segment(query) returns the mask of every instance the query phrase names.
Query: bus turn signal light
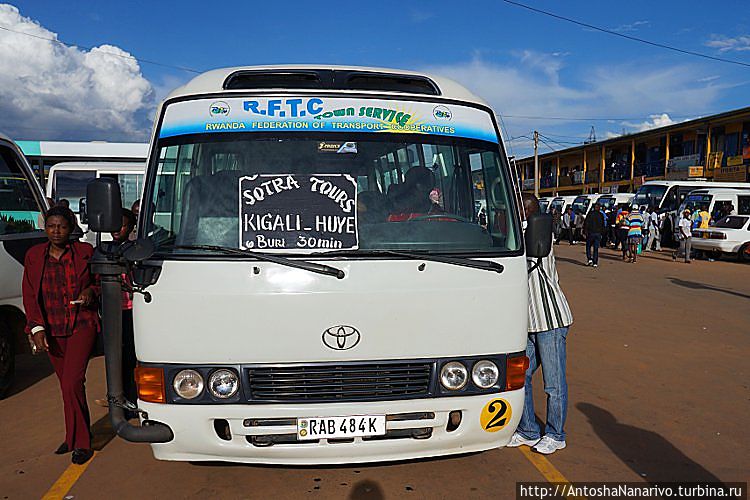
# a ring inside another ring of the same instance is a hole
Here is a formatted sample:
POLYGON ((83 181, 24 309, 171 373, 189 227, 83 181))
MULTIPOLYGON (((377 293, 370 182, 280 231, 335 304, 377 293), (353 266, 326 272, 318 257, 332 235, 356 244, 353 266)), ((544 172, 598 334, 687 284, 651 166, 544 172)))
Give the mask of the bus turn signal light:
POLYGON ((139 399, 146 402, 157 403, 165 403, 166 399, 165 393, 164 376, 164 370, 160 368, 138 366, 135 370, 135 377, 139 399))
POLYGON ((529 357, 525 356, 508 357, 506 363, 506 389, 507 391, 523 388, 525 384, 525 380, 526 372, 529 366, 529 357))

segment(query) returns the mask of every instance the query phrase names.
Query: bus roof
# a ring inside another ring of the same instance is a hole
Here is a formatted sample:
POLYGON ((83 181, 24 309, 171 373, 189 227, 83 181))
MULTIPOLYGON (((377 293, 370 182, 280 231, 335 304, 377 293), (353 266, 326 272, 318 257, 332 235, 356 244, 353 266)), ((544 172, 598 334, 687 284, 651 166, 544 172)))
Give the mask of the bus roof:
POLYGON ((30 156, 61 157, 67 158, 72 157, 115 158, 136 158, 145 160, 148 155, 148 143, 123 143, 98 141, 90 142, 46 141, 16 141, 25 155, 30 156))
POLYGON ((640 186, 653 185, 669 186, 678 185, 689 185, 693 184, 707 187, 708 188, 712 187, 721 188, 723 187, 728 188, 750 188, 750 183, 736 182, 719 182, 707 180, 649 180, 640 186))
POLYGON ((85 161, 81 162, 64 162, 58 163, 50 168, 50 176, 53 171, 62 170, 85 170, 89 171, 112 170, 120 170, 145 171, 146 166, 146 162, 119 162, 97 161, 85 161))
POLYGON ((459 84, 447 78, 406 70, 370 67, 330 65, 270 65, 262 66, 231 67, 212 70, 199 75, 184 85, 171 92, 168 98, 210 93, 245 93, 249 90, 293 90, 305 93, 316 92, 365 93, 377 95, 385 94, 419 96, 431 95, 435 97, 459 100, 488 106, 486 102, 459 84), (362 86, 352 86, 347 88, 346 81, 341 85, 316 87, 293 85, 301 79, 286 78, 295 75, 307 75, 314 80, 319 75, 322 82, 324 76, 336 73, 347 76, 355 75, 362 78, 372 77, 380 80, 381 88, 376 80, 368 82, 365 90, 362 86), (230 77, 264 75, 265 79, 252 82, 252 87, 234 87, 228 91, 225 87, 230 77), (421 85, 414 85, 414 91, 388 89, 388 77, 401 78, 405 81, 412 80, 421 85), (420 86, 435 86, 435 92, 418 91, 420 86), (263 82, 277 81, 264 87, 263 82))

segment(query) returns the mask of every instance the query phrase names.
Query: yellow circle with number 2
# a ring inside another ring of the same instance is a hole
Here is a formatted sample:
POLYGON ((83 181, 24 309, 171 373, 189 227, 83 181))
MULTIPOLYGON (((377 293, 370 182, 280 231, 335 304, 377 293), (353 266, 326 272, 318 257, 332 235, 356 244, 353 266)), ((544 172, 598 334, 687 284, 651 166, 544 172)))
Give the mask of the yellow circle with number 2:
POLYGON ((488 402, 482 410, 480 417, 480 423, 483 429, 487 432, 496 432, 502 430, 509 422, 512 415, 512 411, 510 403, 499 397, 488 402))

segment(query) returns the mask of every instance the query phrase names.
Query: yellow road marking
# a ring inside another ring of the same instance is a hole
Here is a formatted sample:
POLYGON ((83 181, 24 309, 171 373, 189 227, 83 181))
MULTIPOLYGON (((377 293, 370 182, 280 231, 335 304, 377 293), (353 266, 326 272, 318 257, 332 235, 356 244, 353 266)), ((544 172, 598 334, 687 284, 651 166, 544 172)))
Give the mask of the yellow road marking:
MULTIPOLYGON (((521 452, 544 477, 549 483, 564 483, 566 486, 571 484, 566 477, 542 454, 532 452, 530 447, 525 446, 517 447, 521 452)), ((567 498, 581 498, 585 499, 585 497, 576 497, 570 496, 567 498)))
POLYGON ((67 469, 63 473, 42 498, 42 500, 58 500, 63 499, 91 463, 95 458, 98 452, 96 450, 93 456, 85 463, 81 465, 73 464, 69 465, 67 469))

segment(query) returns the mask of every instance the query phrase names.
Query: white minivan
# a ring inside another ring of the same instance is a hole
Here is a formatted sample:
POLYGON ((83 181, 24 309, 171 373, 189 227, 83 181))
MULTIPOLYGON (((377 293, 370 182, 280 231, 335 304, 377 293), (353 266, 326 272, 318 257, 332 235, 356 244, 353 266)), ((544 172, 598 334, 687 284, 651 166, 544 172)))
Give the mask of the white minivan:
MULTIPOLYGON (((76 215, 78 223, 83 233, 81 240, 96 246, 96 236, 88 231, 85 209, 86 186, 90 181, 98 178, 107 177, 117 180, 120 187, 123 207, 130 208, 136 200, 140 199, 143 188, 145 164, 137 162, 62 162, 51 167, 47 178, 46 191, 46 196, 56 203, 66 199, 71 209, 76 215)), ((101 235, 103 240, 111 239, 106 235, 101 235)))
MULTIPOLYGON (((171 93, 158 109, 148 164, 137 241, 120 255, 101 252, 93 270, 103 275, 104 321, 108 374, 118 372, 119 273, 114 263, 135 260, 134 281, 141 294, 134 298, 134 320, 141 427, 128 425, 116 403, 109 405, 114 427, 125 439, 150 442, 157 459, 315 465, 396 460, 488 450, 508 444, 523 412, 528 301, 527 256, 548 255, 552 219, 543 215, 528 220, 525 246, 512 176, 494 113, 486 103, 455 82, 440 77, 406 71, 340 66, 231 67, 204 73, 171 93), (486 204, 487 224, 480 225, 475 209, 477 196, 486 204), (483 189, 475 189, 472 173, 483 178, 483 189)), ((102 179, 89 186, 90 221, 116 212, 116 185, 102 179)), ((108 389, 113 401, 119 401, 122 390, 114 376, 108 389)), ((116 222, 94 226, 104 231, 116 222)))
POLYGON ((728 215, 750 215, 750 214, 737 212, 738 210, 747 211, 746 203, 741 203, 742 197, 750 197, 750 191, 725 188, 702 188, 690 192, 680 206, 679 213, 683 213, 686 209, 693 213, 697 210, 705 209, 710 214, 712 223, 717 221, 728 215))
POLYGON ((47 240, 43 228, 43 215, 48 207, 40 186, 20 148, 6 136, 0 134, 0 398, 6 393, 12 384, 15 368, 15 355, 20 352, 28 352, 29 346, 24 330, 25 318, 21 291, 24 259, 27 249, 34 245, 47 240))

